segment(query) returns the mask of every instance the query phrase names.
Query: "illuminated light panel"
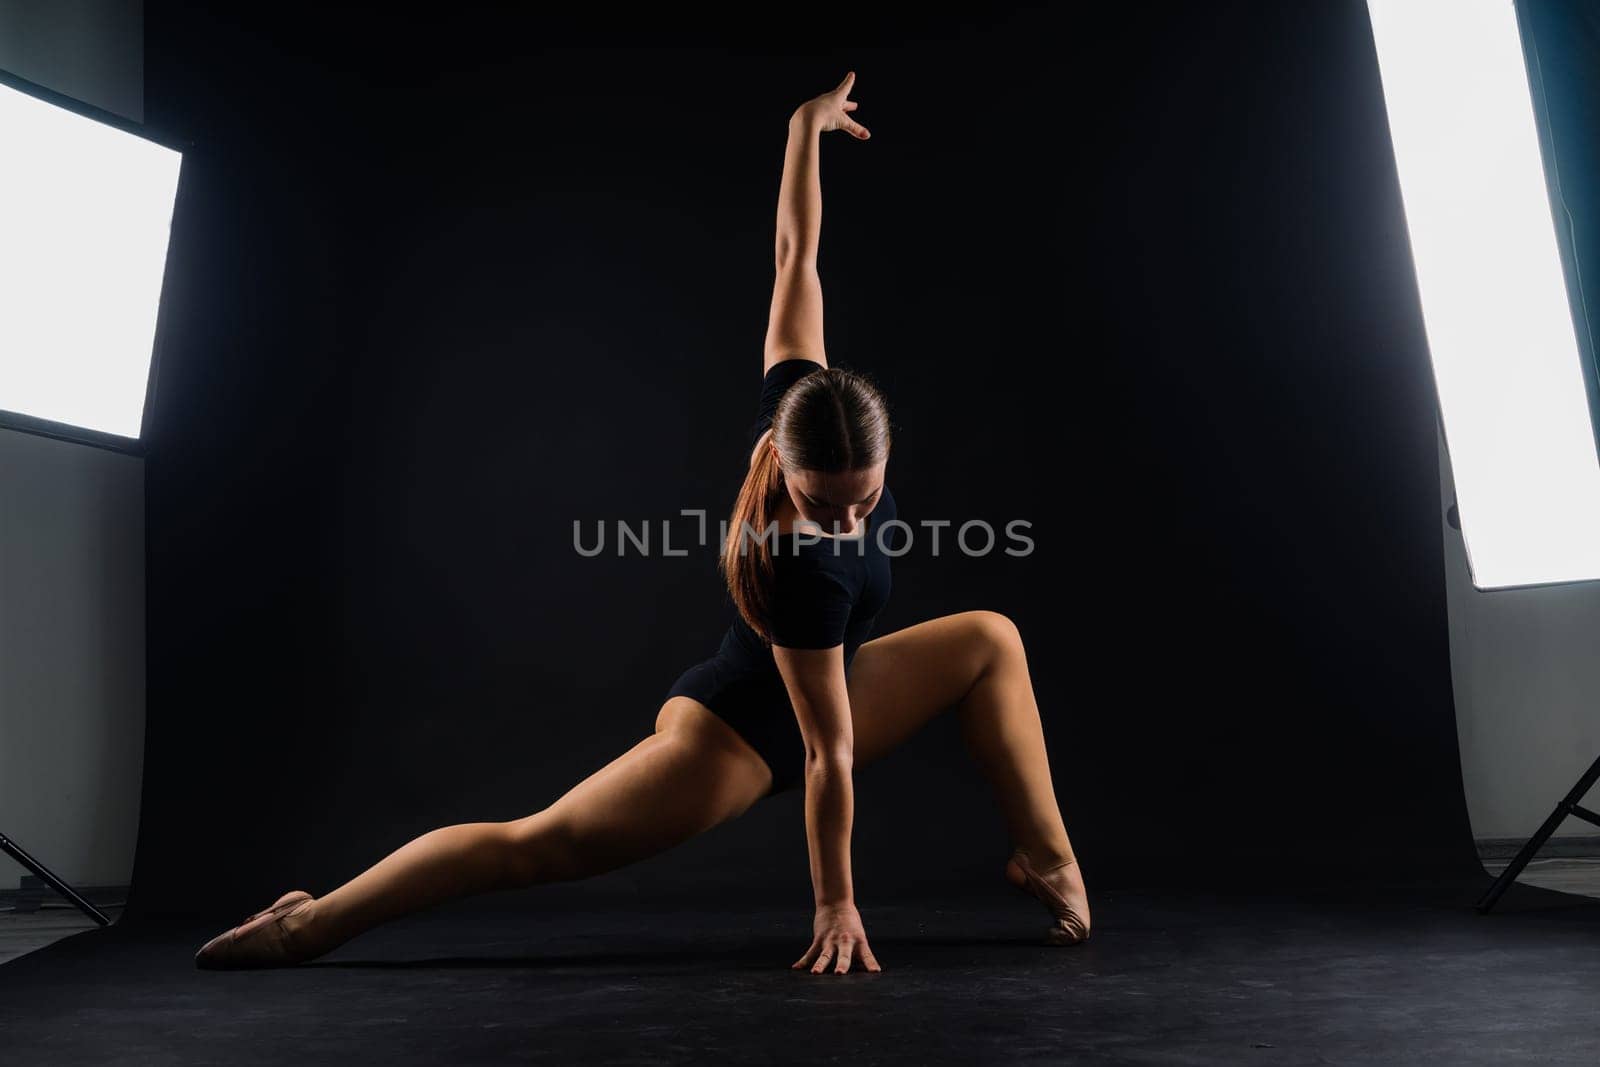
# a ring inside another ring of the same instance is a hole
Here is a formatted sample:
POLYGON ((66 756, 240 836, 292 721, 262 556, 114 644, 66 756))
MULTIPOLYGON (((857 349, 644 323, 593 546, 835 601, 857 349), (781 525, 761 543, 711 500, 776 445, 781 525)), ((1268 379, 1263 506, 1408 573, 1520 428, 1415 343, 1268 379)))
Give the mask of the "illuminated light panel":
POLYGON ((7 87, 0 85, 0 409, 130 438, 139 437, 154 345, 156 322, 182 154, 7 87))
POLYGON ((1514 8, 1510 0, 1367 0, 1444 430, 1454 474, 1461 528, 1475 586, 1488 589, 1600 578, 1600 466, 1536 130, 1531 92, 1514 8))

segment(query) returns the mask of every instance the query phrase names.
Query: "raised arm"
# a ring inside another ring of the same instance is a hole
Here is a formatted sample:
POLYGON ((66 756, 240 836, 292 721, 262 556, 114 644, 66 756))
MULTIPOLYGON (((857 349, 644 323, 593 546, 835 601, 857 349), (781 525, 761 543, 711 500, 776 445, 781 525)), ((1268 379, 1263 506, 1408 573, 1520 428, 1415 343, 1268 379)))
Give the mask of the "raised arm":
POLYGON ((775 253, 776 274, 764 347, 763 375, 776 363, 791 358, 807 358, 827 366, 823 340, 823 301, 817 262, 822 206, 819 169, 819 143, 822 133, 842 128, 861 141, 870 137, 868 130, 848 116, 858 103, 847 99, 855 77, 852 70, 836 88, 801 105, 791 116, 778 201, 775 253))

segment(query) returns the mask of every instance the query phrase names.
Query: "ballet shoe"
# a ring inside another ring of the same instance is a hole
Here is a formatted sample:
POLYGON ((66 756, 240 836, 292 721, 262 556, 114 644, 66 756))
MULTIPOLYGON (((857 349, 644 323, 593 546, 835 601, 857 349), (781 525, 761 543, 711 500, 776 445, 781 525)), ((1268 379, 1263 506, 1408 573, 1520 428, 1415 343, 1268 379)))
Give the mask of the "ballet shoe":
MULTIPOLYGON (((1046 935, 1045 943, 1052 945, 1071 945, 1089 941, 1091 933, 1089 924, 1071 903, 1041 876, 1046 873, 1036 870, 1031 864, 1025 851, 1018 847, 1007 862, 1006 873, 1008 881, 1021 891, 1026 892, 1043 902, 1055 918, 1055 922, 1046 935)), ((1048 870, 1057 870, 1077 861, 1070 860, 1048 870)))
POLYGON ((272 967, 292 965, 310 957, 290 944, 283 920, 305 908, 314 898, 304 890, 294 890, 284 894, 270 906, 247 917, 238 925, 211 939, 198 950, 194 958, 197 968, 219 970, 272 967))

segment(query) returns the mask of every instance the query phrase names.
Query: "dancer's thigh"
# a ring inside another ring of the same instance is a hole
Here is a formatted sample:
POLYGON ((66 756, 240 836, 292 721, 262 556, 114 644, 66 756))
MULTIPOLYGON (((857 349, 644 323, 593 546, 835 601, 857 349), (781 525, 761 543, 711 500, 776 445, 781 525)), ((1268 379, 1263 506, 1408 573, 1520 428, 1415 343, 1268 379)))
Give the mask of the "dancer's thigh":
POLYGON ((862 643, 853 659, 848 682, 852 712, 855 766, 863 766, 892 751, 938 714, 960 702, 993 658, 996 649, 1015 640, 1015 626, 1002 614, 982 610, 957 613, 925 621, 862 643))
POLYGON ((529 843, 529 862, 544 869, 526 874, 543 878, 580 878, 650 856, 742 813, 765 794, 771 779, 767 766, 731 728, 696 700, 674 696, 661 709, 654 732, 582 780, 552 805, 513 824, 513 835, 529 843))

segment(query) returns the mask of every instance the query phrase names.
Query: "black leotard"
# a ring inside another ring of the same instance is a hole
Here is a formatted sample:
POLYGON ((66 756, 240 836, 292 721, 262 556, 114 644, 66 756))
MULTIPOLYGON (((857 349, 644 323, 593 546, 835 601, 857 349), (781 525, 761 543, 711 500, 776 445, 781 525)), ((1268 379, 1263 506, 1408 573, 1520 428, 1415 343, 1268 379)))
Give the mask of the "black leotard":
MULTIPOLYGON (((899 528, 885 526, 898 515, 894 499, 886 484, 859 537, 833 538, 788 534, 771 541, 774 567, 770 626, 776 645, 793 648, 829 648, 842 644, 846 671, 891 593, 890 553, 903 554, 899 528)), ((803 779, 804 743, 786 688, 771 650, 737 612, 715 656, 685 670, 666 695, 697 699, 733 727, 764 759, 773 773, 772 794, 792 788, 803 779)), ((792 359, 776 363, 764 377, 757 418, 750 433, 746 458, 770 425, 780 398, 792 383, 823 367, 812 360, 792 359)))

